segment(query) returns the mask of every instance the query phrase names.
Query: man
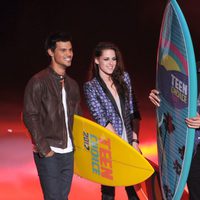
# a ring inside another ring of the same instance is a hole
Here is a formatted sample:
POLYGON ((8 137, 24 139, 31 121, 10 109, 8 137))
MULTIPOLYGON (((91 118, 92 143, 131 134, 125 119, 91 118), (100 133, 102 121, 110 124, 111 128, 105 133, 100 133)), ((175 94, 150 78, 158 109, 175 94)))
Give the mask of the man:
MULTIPOLYGON (((188 127, 196 129, 195 134, 195 135, 194 156, 193 156, 190 169, 188 178, 187 183, 189 191, 189 199, 192 200, 199 200, 200 198, 200 192, 199 188, 200 184, 200 114, 199 116, 200 110, 200 96, 199 94, 197 103, 198 107, 197 110, 198 112, 196 116, 191 118, 186 118, 185 121, 188 127)), ((159 108, 160 104, 159 91, 154 89, 150 91, 149 97, 150 101, 159 108)), ((198 87, 200 84, 200 62, 197 62, 198 72, 197 74, 198 78, 198 87)), ((200 92, 199 90, 198 93, 200 92)))
POLYGON ((80 114, 80 96, 78 84, 66 74, 66 69, 71 66, 73 55, 72 45, 70 36, 67 34, 62 32, 58 32, 50 35, 47 39, 45 44, 46 50, 51 59, 50 66, 33 76, 28 83, 25 90, 24 99, 24 105, 23 116, 24 122, 31 135, 33 146, 34 158, 45 200, 67 200, 70 190, 73 174, 73 138, 72 134, 73 118, 73 114, 80 114))

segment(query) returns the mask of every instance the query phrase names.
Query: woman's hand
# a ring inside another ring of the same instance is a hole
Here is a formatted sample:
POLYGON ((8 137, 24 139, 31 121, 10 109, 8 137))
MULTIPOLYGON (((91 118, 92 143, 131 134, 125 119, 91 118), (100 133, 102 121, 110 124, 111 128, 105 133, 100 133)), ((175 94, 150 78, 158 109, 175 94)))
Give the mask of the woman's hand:
POLYGON ((114 128, 111 123, 108 123, 106 127, 104 127, 114 133, 116 133, 116 130, 115 132, 114 128))
POLYGON ((138 143, 133 141, 132 144, 133 147, 141 154, 142 154, 141 149, 140 151, 139 144, 138 143))
POLYGON ((200 116, 197 112, 197 116, 195 117, 190 118, 186 118, 185 123, 186 121, 187 126, 190 128, 196 128, 194 129, 200 128, 200 116))
POLYGON ((155 89, 151 90, 151 91, 149 95, 149 98, 152 103, 158 107, 160 106, 160 98, 158 97, 159 93, 159 91, 155 89))

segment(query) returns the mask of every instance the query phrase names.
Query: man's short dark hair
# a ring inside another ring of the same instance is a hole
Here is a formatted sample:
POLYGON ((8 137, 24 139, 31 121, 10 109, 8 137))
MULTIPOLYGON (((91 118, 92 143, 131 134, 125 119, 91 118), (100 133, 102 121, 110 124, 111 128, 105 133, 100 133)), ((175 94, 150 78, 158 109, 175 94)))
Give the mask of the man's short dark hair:
POLYGON ((72 38, 70 34, 66 32, 56 31, 58 32, 51 33, 47 38, 45 42, 45 50, 48 51, 46 50, 51 49, 53 51, 55 50, 56 46, 56 42, 65 42, 69 41, 72 42, 72 38))

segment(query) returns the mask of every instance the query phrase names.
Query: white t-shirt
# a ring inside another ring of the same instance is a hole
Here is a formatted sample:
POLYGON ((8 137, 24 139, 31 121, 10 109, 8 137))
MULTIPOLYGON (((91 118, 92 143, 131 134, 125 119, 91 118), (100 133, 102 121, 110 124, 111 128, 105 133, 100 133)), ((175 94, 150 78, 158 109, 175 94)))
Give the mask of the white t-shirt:
POLYGON ((128 140, 125 128, 124 121, 122 115, 121 107, 120 102, 119 96, 118 95, 114 97, 115 100, 118 108, 119 110, 123 125, 123 130, 121 138, 126 141, 128 142, 128 140))
POLYGON ((62 91, 62 101, 64 109, 65 118, 67 133, 68 133, 67 135, 67 139, 68 143, 67 144, 67 148, 63 149, 62 148, 54 147, 50 146, 51 150, 57 153, 68 153, 73 151, 72 141, 71 140, 69 136, 68 121, 67 108, 66 101, 67 95, 65 90, 63 86, 62 91))

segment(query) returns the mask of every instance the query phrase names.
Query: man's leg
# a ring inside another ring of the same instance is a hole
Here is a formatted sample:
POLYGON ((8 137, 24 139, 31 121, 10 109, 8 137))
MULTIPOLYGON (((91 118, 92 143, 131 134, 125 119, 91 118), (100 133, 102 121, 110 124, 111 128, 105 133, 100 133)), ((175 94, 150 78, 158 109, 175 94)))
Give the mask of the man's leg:
POLYGON ((59 181, 60 185, 60 191, 61 199, 63 200, 67 200, 71 187, 72 180, 73 176, 74 162, 74 156, 73 152, 69 152, 71 153, 61 154, 57 155, 61 158, 59 159, 60 171, 60 177, 59 181))
POLYGON ((192 160, 192 161, 188 178, 187 182, 189 191, 190 200, 200 200, 200 169, 200 146, 198 145, 196 152, 192 160))
POLYGON ((34 158, 38 173, 40 179, 40 183, 43 191, 44 199, 47 200, 60 200, 59 197, 59 176, 58 163, 56 157, 57 154, 55 154, 51 157, 45 158, 41 158, 38 153, 34 153, 34 158))

